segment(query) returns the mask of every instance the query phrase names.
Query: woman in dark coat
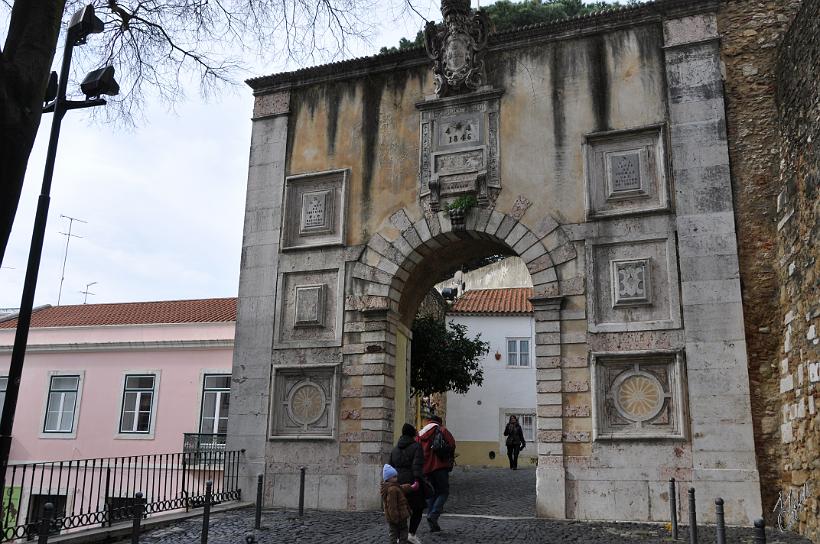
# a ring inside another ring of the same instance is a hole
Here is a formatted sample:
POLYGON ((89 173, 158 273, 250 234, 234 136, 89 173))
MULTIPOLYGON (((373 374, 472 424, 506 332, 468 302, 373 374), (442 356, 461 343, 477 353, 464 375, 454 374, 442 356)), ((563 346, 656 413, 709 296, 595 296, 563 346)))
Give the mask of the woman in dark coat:
POLYGON ((406 496, 411 509, 408 540, 411 544, 420 544, 420 540, 416 536, 416 532, 420 523, 426 503, 424 496, 424 481, 423 468, 424 458, 421 445, 415 441, 416 430, 411 424, 405 424, 402 428, 402 434, 390 455, 390 464, 398 471, 398 484, 412 484, 418 480, 419 488, 406 496))
POLYGON ((516 416, 511 415, 504 431, 504 436, 507 436, 506 441, 507 453, 509 461, 510 469, 517 470, 517 464, 519 452, 526 446, 523 434, 523 430, 517 420, 516 416))

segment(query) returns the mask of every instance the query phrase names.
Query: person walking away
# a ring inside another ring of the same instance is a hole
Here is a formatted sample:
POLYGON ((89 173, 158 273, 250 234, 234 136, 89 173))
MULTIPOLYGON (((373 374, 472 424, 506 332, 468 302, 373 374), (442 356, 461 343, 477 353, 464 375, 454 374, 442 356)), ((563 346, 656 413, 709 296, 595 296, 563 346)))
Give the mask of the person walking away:
POLYGON ((411 544, 421 544, 421 540, 416 536, 417 530, 421 521, 426 503, 423 490, 424 478, 423 468, 424 464, 424 456, 421 445, 415 440, 417 435, 415 427, 411 424, 405 423, 402 428, 402 434, 390 455, 390 464, 398 471, 398 484, 420 484, 417 489, 407 494, 407 500, 411 510, 408 539, 411 544))
POLYGON ((521 450, 523 450, 526 444, 523 434, 523 430, 518 421, 516 416, 511 415, 505 428, 504 433, 506 437, 507 456, 508 456, 510 469, 517 470, 518 457, 521 450))
POLYGON ((438 521, 449 494, 449 473, 452 471, 456 446, 456 442, 451 433, 443 426, 441 417, 432 414, 427 420, 426 424, 419 433, 417 441, 421 444, 424 456, 423 473, 433 488, 433 495, 428 500, 428 511, 427 518, 431 532, 442 531, 438 521))
POLYGON ((386 463, 383 468, 383 481, 380 488, 385 516, 388 523, 390 544, 408 544, 408 534, 407 521, 410 516, 410 509, 405 494, 413 490, 410 484, 400 485, 397 478, 398 474, 395 468, 386 463))

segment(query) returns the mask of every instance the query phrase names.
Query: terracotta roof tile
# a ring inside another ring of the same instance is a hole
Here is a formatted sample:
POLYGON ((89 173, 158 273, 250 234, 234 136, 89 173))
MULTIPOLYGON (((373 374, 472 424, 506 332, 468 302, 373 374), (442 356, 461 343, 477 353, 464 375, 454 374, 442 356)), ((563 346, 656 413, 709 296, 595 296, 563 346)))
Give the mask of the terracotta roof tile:
POLYGON ((449 310, 447 314, 528 314, 533 312, 533 308, 529 300, 533 294, 532 288, 502 288, 498 289, 470 290, 464 293, 461 297, 457 299, 449 310))
MULTIPOLYGON (((32 317, 31 328, 85 326, 185 323, 206 323, 231 322, 236 320, 236 298, 213 298, 209 299, 122 303, 50 306, 34 310, 32 317)), ((17 317, 0 322, 0 329, 12 329, 17 327, 17 317)))

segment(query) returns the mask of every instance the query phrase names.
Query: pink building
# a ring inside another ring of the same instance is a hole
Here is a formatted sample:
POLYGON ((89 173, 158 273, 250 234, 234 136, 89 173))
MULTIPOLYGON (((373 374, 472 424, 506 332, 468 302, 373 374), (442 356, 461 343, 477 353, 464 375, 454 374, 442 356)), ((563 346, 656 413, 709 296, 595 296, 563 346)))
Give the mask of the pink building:
MULTIPOLYGON (((236 309, 236 298, 45 307, 34 311, 15 419, 9 470, 17 468, 12 508, 35 518, 46 500, 56 503, 61 511, 77 511, 77 503, 86 500, 88 479, 101 481, 104 473, 83 468, 83 491, 78 491, 81 478, 77 473, 62 476, 75 479, 38 494, 36 481, 19 483, 23 464, 71 460, 146 456, 143 465, 177 470, 180 458, 155 456, 186 451, 222 452, 227 428, 236 309)), ((12 316, 0 321, 0 401, 4 401, 9 364, 17 320, 12 316)), ((129 482, 117 492, 124 501, 139 489, 149 494, 150 484, 129 482)), ((113 504, 114 491, 107 489, 90 502, 113 504)), ((190 488, 170 494, 190 496, 190 488)), ((202 461, 188 456, 186 465, 202 461)), ((15 525, 3 518, 3 528, 15 525)))

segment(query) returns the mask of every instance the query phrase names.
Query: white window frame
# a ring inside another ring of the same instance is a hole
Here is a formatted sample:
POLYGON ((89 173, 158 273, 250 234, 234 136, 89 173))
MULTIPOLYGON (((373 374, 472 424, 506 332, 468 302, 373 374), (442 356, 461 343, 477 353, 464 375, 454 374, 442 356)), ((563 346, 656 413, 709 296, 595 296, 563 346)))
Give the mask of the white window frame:
POLYGON ((133 370, 125 370, 122 375, 118 408, 118 417, 116 418, 115 439, 119 439, 154 440, 158 407, 159 401, 161 371, 157 369, 141 370, 143 369, 137 369, 133 370), (149 425, 149 429, 147 432, 135 431, 129 431, 123 432, 121 426, 124 409, 124 405, 126 390, 126 378, 135 376, 153 376, 154 380, 153 395, 150 414, 149 425))
POLYGON ((537 421, 536 417, 534 413, 520 413, 516 414, 510 414, 516 416, 521 427, 524 432, 524 437, 525 441, 529 444, 535 444, 535 439, 537 431, 537 421), (532 432, 528 435, 525 429, 526 429, 525 425, 522 422, 524 418, 531 418, 531 430, 532 432))
POLYGON ((532 339, 529 337, 507 337, 505 340, 506 362, 507 368, 532 368, 532 339), (527 364, 525 365, 520 364, 520 353, 527 353, 527 364), (528 348, 525 352, 521 350, 521 341, 527 341, 528 348), (510 342, 515 342, 516 347, 516 351, 512 352, 509 350, 510 342), (512 363, 512 354, 515 353, 515 364, 512 363))
POLYGON ((79 427, 85 371, 82 370, 47 371, 42 404, 43 408, 39 432, 39 438, 44 439, 75 439, 79 427), (72 428, 70 432, 52 431, 46 431, 45 427, 48 411, 49 395, 51 391, 51 383, 53 377, 73 377, 75 376, 79 378, 78 383, 73 417, 72 428))
POLYGON ((203 434, 219 434, 212 429, 211 432, 204 432, 203 425, 205 402, 205 397, 207 392, 217 392, 216 413, 214 419, 214 425, 218 427, 220 417, 219 407, 222 393, 227 392, 230 396, 231 390, 230 384, 227 389, 221 388, 217 388, 206 389, 206 378, 215 376, 232 378, 232 374, 224 369, 217 371, 206 371, 202 373, 200 392, 200 409, 198 423, 198 433, 203 434))

